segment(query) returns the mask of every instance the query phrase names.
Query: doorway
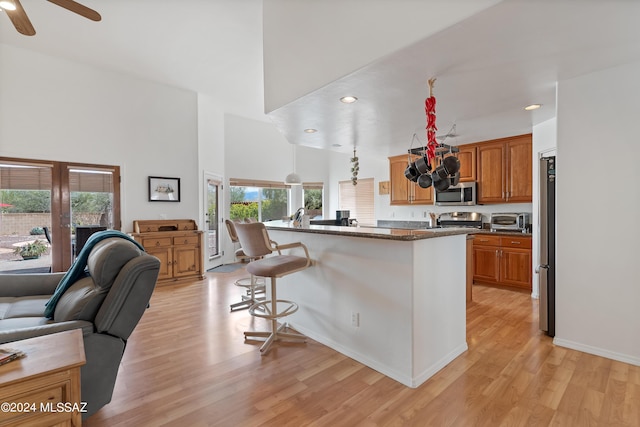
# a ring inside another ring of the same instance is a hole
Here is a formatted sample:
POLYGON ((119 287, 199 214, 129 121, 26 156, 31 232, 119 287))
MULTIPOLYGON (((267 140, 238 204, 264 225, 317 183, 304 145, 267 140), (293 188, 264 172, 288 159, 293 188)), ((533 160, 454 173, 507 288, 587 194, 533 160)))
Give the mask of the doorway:
POLYGON ((222 264, 222 260, 220 246, 220 214, 219 210, 221 205, 222 189, 222 177, 205 172, 204 177, 204 186, 205 190, 204 201, 204 205, 205 209, 204 213, 205 235, 206 246, 205 251, 205 258, 207 265, 207 270, 214 267, 222 264))
POLYGON ((77 253, 77 230, 120 229, 120 175, 118 166, 99 165, 22 159, 0 158, 0 202, 3 206, 0 211, 1 215, 0 230, 0 246, 3 250, 2 262, 0 270, 30 270, 26 263, 15 253, 12 259, 7 257, 7 246, 19 246, 36 240, 47 242, 48 248, 37 261, 29 260, 32 266, 38 264, 38 268, 47 266, 52 271, 66 271, 71 265, 77 253))

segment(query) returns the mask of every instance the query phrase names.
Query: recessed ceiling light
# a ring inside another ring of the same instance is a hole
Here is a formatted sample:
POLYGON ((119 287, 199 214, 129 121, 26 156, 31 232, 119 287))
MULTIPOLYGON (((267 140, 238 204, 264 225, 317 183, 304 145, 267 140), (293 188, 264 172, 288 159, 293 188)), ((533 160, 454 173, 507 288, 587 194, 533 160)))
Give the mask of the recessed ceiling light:
POLYGON ((16 5, 9 1, 0 1, 0 9, 10 10, 11 11, 15 11, 16 9, 16 5))
POLYGON ((340 97, 340 101, 348 104, 356 102, 358 99, 357 97, 353 96, 345 96, 341 98, 340 97))
POLYGON ((539 104, 532 104, 525 107, 524 106, 524 110, 530 111, 533 110, 540 108, 543 105, 539 104))
POLYGON ((308 133, 316 133, 317 131, 317 129, 309 128, 303 130, 305 131, 303 132, 308 133))

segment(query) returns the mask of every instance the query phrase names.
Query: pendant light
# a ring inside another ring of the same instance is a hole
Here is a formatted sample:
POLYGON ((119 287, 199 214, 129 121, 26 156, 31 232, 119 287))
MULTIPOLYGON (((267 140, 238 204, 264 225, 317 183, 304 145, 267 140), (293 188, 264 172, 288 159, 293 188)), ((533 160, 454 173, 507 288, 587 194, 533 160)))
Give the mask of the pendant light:
POLYGON ((293 162, 293 172, 287 175, 284 181, 285 184, 290 185, 301 185, 302 183, 300 176, 296 173, 296 155, 295 144, 292 144, 293 162))

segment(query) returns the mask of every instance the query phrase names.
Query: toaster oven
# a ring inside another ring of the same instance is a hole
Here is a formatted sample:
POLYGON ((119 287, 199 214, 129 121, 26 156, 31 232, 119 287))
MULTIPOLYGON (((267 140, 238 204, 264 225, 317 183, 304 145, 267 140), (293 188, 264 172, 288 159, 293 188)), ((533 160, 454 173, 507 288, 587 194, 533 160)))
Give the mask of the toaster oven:
POLYGON ((491 231, 508 231, 525 232, 529 229, 530 223, 530 213, 491 213, 490 222, 491 231))

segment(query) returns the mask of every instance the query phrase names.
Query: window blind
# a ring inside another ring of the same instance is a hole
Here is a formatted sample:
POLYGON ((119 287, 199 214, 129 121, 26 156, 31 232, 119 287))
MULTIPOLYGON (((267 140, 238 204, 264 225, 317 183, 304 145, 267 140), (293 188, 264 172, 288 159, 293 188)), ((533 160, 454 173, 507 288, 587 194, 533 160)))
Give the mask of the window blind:
POLYGON ((341 210, 349 210, 351 218, 357 219, 359 225, 376 226, 374 204, 374 178, 366 178, 364 179, 358 179, 358 183, 355 187, 351 181, 339 181, 339 204, 341 210))
POLYGON ((52 173, 50 167, 6 165, 0 165, 0 189, 9 190, 50 190, 52 186, 52 173))
POLYGON ((230 186, 249 187, 270 188, 274 188, 287 189, 291 186, 286 185, 282 182, 265 181, 233 178, 230 178, 229 183, 230 186))

